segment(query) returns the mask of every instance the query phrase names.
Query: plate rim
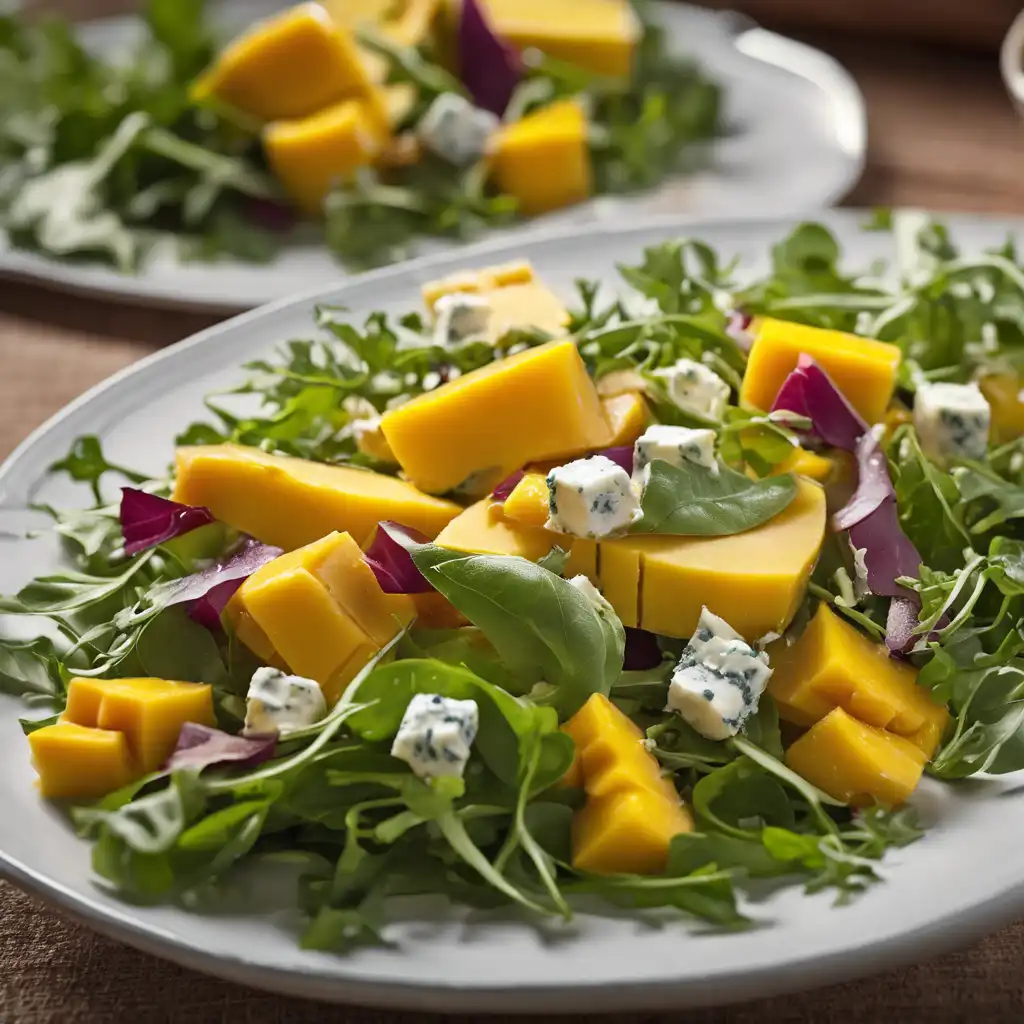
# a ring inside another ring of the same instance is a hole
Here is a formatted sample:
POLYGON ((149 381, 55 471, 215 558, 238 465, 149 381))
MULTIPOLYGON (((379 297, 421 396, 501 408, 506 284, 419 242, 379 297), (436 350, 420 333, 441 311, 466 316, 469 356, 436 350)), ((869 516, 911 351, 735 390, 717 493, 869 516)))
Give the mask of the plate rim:
MULTIPOLYGON (((580 1010, 583 1005, 618 1011, 721 1005, 808 989, 808 973, 813 968, 813 989, 934 956, 970 943, 1010 922, 1024 910, 1024 878, 964 911, 948 911, 913 930, 889 936, 877 943, 827 954, 825 959, 808 954, 780 965, 765 966, 699 981, 667 978, 633 983, 609 983, 596 980, 537 981, 528 988, 481 984, 398 982, 324 974, 315 967, 270 968, 247 962, 242 954, 219 955, 213 960, 199 943, 168 933, 160 924, 140 921, 129 903, 102 904, 87 891, 80 893, 0 850, 0 876, 107 936, 186 967, 231 981, 287 995, 397 1009, 463 1013, 492 1011, 503 997, 514 1002, 515 1012, 534 1013, 580 1010)), ((242 313, 193 334, 126 367, 87 390, 36 428, 0 464, 0 495, 8 476, 27 459, 38 441, 70 415, 143 370, 215 340, 219 334, 292 308, 308 307, 333 296, 456 263, 485 259, 497 252, 576 238, 619 237, 652 229, 690 235, 725 229, 783 232, 801 221, 797 215, 733 218, 641 217, 628 224, 575 227, 546 233, 544 238, 497 240, 429 256, 347 278, 328 288, 320 286, 242 313)), ((814 216, 836 231, 856 229, 871 211, 853 208, 819 211, 814 216)), ((942 212, 942 219, 969 221, 1024 233, 1024 218, 942 212)))

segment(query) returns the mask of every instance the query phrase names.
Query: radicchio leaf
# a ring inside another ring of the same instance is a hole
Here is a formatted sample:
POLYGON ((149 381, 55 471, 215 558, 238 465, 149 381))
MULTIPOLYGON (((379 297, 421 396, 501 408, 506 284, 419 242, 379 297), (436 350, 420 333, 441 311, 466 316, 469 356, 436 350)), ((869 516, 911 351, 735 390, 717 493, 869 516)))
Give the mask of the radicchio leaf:
POLYGON ((373 572, 383 592, 389 594, 406 594, 427 593, 434 589, 416 567, 409 551, 392 534, 396 532, 407 537, 417 543, 429 543, 429 538, 419 532, 393 521, 381 521, 370 546, 364 554, 364 559, 373 572))
POLYGON ((628 475, 632 475, 634 464, 634 447, 631 445, 627 446, 618 446, 602 450, 593 454, 606 457, 622 468, 628 475))
POLYGON ((626 636, 623 668, 627 671, 640 671, 656 668, 663 660, 662 652, 655 634, 642 629, 631 627, 625 627, 626 636))
POLYGON ((753 346, 755 339, 749 329, 752 321, 752 317, 740 311, 734 311, 728 316, 725 332, 744 352, 749 352, 753 346))
POLYGON ((517 52, 495 33, 477 0, 463 0, 459 27, 458 42, 460 78, 476 105, 500 117, 504 114, 513 93, 521 80, 523 69, 522 62, 517 52))
POLYGON ((920 574, 921 558, 916 548, 903 531, 899 522, 895 498, 883 502, 872 512, 849 529, 850 543, 857 549, 865 549, 864 559, 867 570, 867 583, 871 592, 879 596, 904 597, 908 595, 907 589, 897 584, 896 580, 903 576, 915 578, 920 574))
POLYGON ((247 737, 227 733, 201 724, 188 722, 182 726, 175 749, 164 766, 164 770, 170 771, 183 768, 204 768, 216 765, 231 764, 238 767, 253 767, 273 757, 278 735, 272 734, 247 737))
POLYGON ((874 430, 867 430, 858 441, 856 452, 858 467, 858 485, 849 502, 833 516, 833 527, 838 530, 849 529, 875 511, 884 501, 895 500, 895 493, 889 474, 887 461, 874 430))
POLYGON ((771 411, 784 410, 797 413, 811 419, 815 434, 827 444, 852 452, 856 451, 858 441, 868 429, 868 425, 855 410, 822 367, 806 354, 800 354, 796 369, 789 374, 778 392, 771 411))
POLYGON ((896 596, 891 599, 888 611, 886 627, 886 647, 893 653, 902 653, 912 646, 916 638, 913 631, 917 628, 920 606, 920 602, 916 594, 904 596, 896 596))
POLYGON ((132 487, 123 487, 121 493, 120 517, 125 553, 130 557, 214 522, 215 518, 208 508, 182 504, 132 487))

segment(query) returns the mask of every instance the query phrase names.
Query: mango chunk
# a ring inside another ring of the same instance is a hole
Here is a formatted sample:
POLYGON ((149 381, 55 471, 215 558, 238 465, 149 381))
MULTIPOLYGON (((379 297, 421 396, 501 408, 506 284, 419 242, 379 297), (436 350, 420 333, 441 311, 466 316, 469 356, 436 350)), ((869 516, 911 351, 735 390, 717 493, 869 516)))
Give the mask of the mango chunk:
POLYGON ((655 873, 664 869, 672 836, 693 829, 693 821, 671 781, 663 775, 656 758, 643 746, 643 732, 604 696, 596 693, 562 728, 576 743, 577 756, 564 784, 583 784, 588 800, 573 820, 573 867, 594 873, 655 873))
POLYGON ((64 721, 34 731, 28 737, 34 766, 39 776, 39 785, 42 796, 49 799, 98 799, 126 785, 142 774, 133 762, 125 736, 121 732, 88 727, 64 721))
POLYGON ((949 718, 947 710, 933 702, 927 692, 916 684, 917 669, 891 657, 883 644, 873 643, 823 601, 802 635, 791 647, 779 640, 768 648, 774 672, 768 686, 783 719, 802 726, 813 725, 837 707, 867 724, 901 736, 920 746, 927 759, 932 758, 949 718))
POLYGON ((564 99, 503 127, 493 140, 490 161, 491 172, 499 191, 517 199, 520 212, 526 216, 536 216, 584 201, 590 196, 593 187, 588 140, 588 123, 582 108, 573 100, 564 99))
POLYGON ((796 447, 793 452, 782 462, 775 465, 770 475, 774 476, 789 473, 805 476, 822 484, 829 483, 836 471, 836 463, 826 456, 809 451, 801 447, 796 447))
POLYGON ((564 575, 568 580, 577 575, 583 575, 592 581, 598 580, 598 566, 599 548, 598 543, 594 540, 583 538, 568 538, 572 540, 564 575))
POLYGON ((502 510, 504 518, 535 527, 543 527, 547 521, 549 512, 549 492, 545 474, 527 472, 524 475, 503 504, 502 510))
POLYGON ((519 49, 534 48, 599 75, 622 77, 629 76, 642 29, 631 5, 625 0, 485 0, 484 5, 498 33, 519 49))
POLYGON ((536 276, 532 267, 527 260, 473 271, 463 271, 429 283, 423 287, 423 297, 431 318, 438 299, 446 295, 465 293, 486 296, 491 308, 490 320, 485 338, 494 345, 511 330, 534 328, 556 337, 564 335, 570 316, 561 300, 536 276))
POLYGON ((1021 400, 1022 383, 1017 374, 1011 373, 985 375, 978 382, 979 388, 991 406, 991 428, 993 439, 997 444, 1008 443, 1024 434, 1024 404, 1021 400))
POLYGON ((216 723, 210 685, 149 678, 106 679, 88 678, 73 678, 69 684, 67 704, 61 721, 92 729, 109 730, 123 734, 134 761, 143 773, 157 771, 174 750, 182 726, 188 721, 213 727, 216 723))
POLYGON ((335 702, 350 681, 378 651, 416 617, 415 603, 408 595, 384 595, 350 535, 333 533, 319 541, 273 560, 248 578, 231 599, 225 613, 234 624, 244 615, 249 616, 280 658, 295 673, 319 682, 329 705, 335 702))
POLYGON ((568 339, 541 345, 472 371, 385 413, 381 421, 384 434, 407 477, 425 492, 441 493, 463 486, 469 491, 484 494, 512 472, 530 461, 557 456, 569 456, 606 446, 610 432, 593 385, 574 342, 568 339))
POLYGON ((263 144, 269 165, 289 196, 303 212, 315 218, 323 212, 323 201, 333 186, 348 182, 360 168, 374 163, 384 141, 378 125, 367 104, 359 99, 346 99, 303 119, 275 121, 267 126, 263 133, 263 144))
POLYGON ((787 765, 807 780, 833 797, 855 806, 864 806, 877 803, 890 807, 901 805, 912 794, 920 779, 926 759, 921 749, 906 739, 862 722, 837 707, 788 748, 785 758, 787 765))
POLYGON ((616 611, 625 626, 640 627, 642 594, 644 587, 642 577, 648 556, 641 546, 613 541, 600 543, 597 567, 597 585, 616 611))
POLYGON ((619 446, 632 445, 646 429, 649 417, 647 403, 641 394, 634 392, 628 392, 615 396, 602 398, 601 403, 611 431, 610 446, 619 446))
POLYGON ((358 469, 327 465, 263 452, 256 448, 228 444, 177 449, 177 477, 173 496, 176 501, 208 507, 217 519, 266 543, 293 550, 319 539, 336 530, 348 532, 359 545, 366 543, 380 520, 394 520, 433 537, 462 510, 458 505, 424 494, 403 480, 358 469))
POLYGON ((338 25, 319 3, 305 3, 256 24, 224 49, 215 62, 192 86, 192 96, 197 102, 213 96, 263 122, 307 117, 344 98, 369 96, 373 87, 351 33, 338 25))
POLYGON ((536 562, 564 540, 559 534, 510 520, 502 514, 500 507, 493 508, 489 498, 476 502, 450 523, 436 538, 436 543, 443 547, 468 553, 517 556, 536 562))
POLYGON ((764 410, 770 409, 785 379, 796 368, 800 354, 807 354, 820 364, 846 398, 869 424, 881 422, 894 391, 901 354, 898 346, 837 331, 825 330, 804 325, 765 318, 754 322, 755 338, 740 392, 741 404, 764 410))
POLYGON ((351 29, 368 28, 400 46, 416 46, 425 41, 429 34, 433 20, 440 6, 440 0, 324 0, 324 6, 333 18, 340 24, 351 29))

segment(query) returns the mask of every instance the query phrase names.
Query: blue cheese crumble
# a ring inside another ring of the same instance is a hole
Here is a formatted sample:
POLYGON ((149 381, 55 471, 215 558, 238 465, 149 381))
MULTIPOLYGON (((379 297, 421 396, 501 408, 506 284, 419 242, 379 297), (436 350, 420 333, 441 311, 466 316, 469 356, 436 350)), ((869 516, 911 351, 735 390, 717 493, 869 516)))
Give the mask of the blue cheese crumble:
POLYGON ((547 478, 549 497, 549 516, 545 528, 556 532, 592 539, 607 537, 624 532, 641 517, 640 505, 629 476, 620 466, 605 456, 597 455, 589 458, 576 460, 551 471, 547 478))
POLYGON ((391 749, 392 756, 407 763, 415 774, 421 778, 440 777, 462 777, 478 730, 479 711, 476 701, 451 699, 435 694, 416 694, 409 702, 391 749))
POLYGON ((772 672, 765 651, 755 652, 725 620, 709 612, 705 606, 702 611, 698 627, 684 649, 670 681, 666 711, 675 711, 701 735, 713 740, 723 740, 737 734, 747 718, 757 711, 759 699, 772 672))
POLYGON ((681 469, 687 462, 703 467, 714 473, 718 473, 718 465, 715 454, 715 431, 708 428, 697 429, 664 425, 652 425, 635 441, 633 481, 639 483, 646 484, 650 464, 657 458, 681 469))
POLYGON ((577 575, 567 581, 580 592, 589 602, 600 618, 607 620, 617 618, 617 614, 611 604, 592 582, 584 575, 577 575))
POLYGON ((721 419, 728 404, 731 392, 730 386, 711 369, 691 359, 683 358, 670 367, 656 370, 652 374, 663 382, 669 400, 682 411, 715 420, 721 419))
POLYGON ((490 301, 484 296, 471 293, 452 293, 440 297, 434 305, 435 321, 434 340, 437 345, 444 347, 487 335, 493 311, 490 301))
POLYGON ((443 159, 457 166, 466 166, 479 160, 485 153, 489 142, 500 126, 500 120, 491 112, 475 106, 467 99, 455 93, 443 93, 435 99, 417 124, 416 134, 424 147, 443 159))
POLYGON ((935 383, 920 386, 916 393, 914 405, 914 426, 924 453, 941 465, 953 458, 982 460, 986 457, 991 413, 989 404, 976 384, 935 383))
POLYGON ((272 667, 264 667, 257 670, 252 677, 246 699, 246 713, 243 733, 248 736, 275 733, 282 736, 310 726, 321 720, 327 713, 326 703, 320 685, 314 680, 288 674, 272 667))

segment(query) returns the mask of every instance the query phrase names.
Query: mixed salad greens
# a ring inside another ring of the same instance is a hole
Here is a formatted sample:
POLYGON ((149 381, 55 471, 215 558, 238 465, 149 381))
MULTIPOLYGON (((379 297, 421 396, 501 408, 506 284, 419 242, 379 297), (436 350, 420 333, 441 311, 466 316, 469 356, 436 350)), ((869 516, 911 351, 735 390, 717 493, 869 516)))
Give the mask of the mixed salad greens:
MULTIPOLYGON (((336 187, 306 222, 296 207, 294 193, 268 168, 266 127, 260 118, 214 95, 198 96, 193 85, 216 58, 223 43, 203 0, 147 0, 144 10, 145 36, 134 52, 106 58, 84 49, 70 26, 60 21, 30 21, 20 14, 0 14, 0 227, 17 247, 62 260, 102 261, 124 272, 134 272, 156 253, 191 261, 226 257, 264 263, 289 243, 322 237, 340 261, 354 267, 383 264, 406 255, 423 236, 469 237, 490 226, 516 220, 519 203, 496 186, 483 159, 457 164, 434 153, 364 166, 352 177, 348 165, 335 168, 336 187)), ((594 191, 599 194, 646 189, 698 159, 696 143, 720 132, 719 90, 692 62, 670 55, 660 28, 641 10, 645 22, 628 77, 609 77, 532 50, 517 69, 503 119, 507 125, 569 97, 586 109, 589 138, 584 141, 594 191)), ((397 149, 416 149, 416 127, 438 96, 454 97, 466 105, 462 120, 472 115, 465 84, 442 65, 441 43, 436 33, 407 46, 370 27, 360 29, 361 54, 384 65, 379 90, 405 89, 389 129, 397 149)), ((324 138, 299 137, 298 177, 320 163, 329 177, 331 153, 347 145, 324 132, 324 138)), ((388 4, 356 3, 353 9, 386 9, 388 4)))
MULTIPOLYGON (((261 663, 219 613, 240 580, 279 554, 195 509, 140 498, 170 494, 170 484, 107 462, 97 439, 84 436, 54 469, 91 488, 96 504, 85 510, 48 509, 73 562, 0 603, 3 615, 43 618, 52 628, 34 640, 0 640, 0 687, 53 717, 24 720, 27 734, 58 721, 71 678, 148 676, 213 684, 218 728, 186 727, 168 764, 70 815, 92 843, 96 881, 127 899, 216 907, 240 863, 299 870, 305 947, 339 950, 385 938, 390 896, 428 892, 483 909, 517 905, 534 914, 570 916, 573 897, 584 892, 630 908, 670 907, 729 928, 750 923, 737 898, 760 878, 780 876, 848 898, 876 880, 879 857, 921 835, 910 809, 846 805, 786 765, 796 727, 781 720, 770 687, 727 739, 711 739, 665 705, 675 674, 695 642, 624 627, 615 611, 565 579, 567 552, 556 545, 541 561, 454 551, 392 526, 382 526, 365 557, 386 594, 439 591, 466 619, 446 628, 405 627, 364 666, 325 718, 281 735, 243 735, 247 688, 261 663), (663 869, 650 874, 590 872, 573 867, 573 820, 585 798, 578 788, 559 783, 574 766, 574 743, 562 728, 596 694, 605 694, 637 727, 696 824, 672 838, 663 869), (415 695, 474 702, 480 719, 464 774, 416 773, 388 752, 415 695), (112 499, 111 482, 125 483, 125 502, 112 499)), ((1012 242, 979 256, 962 256, 940 223, 880 213, 869 229, 896 232, 901 261, 886 278, 881 267, 842 269, 838 244, 826 227, 807 222, 772 248, 770 273, 740 287, 734 266, 698 239, 683 239, 647 250, 641 264, 619 268, 629 290, 610 302, 599 298, 598 282, 583 282, 568 330, 594 381, 627 371, 642 380, 652 414, 663 424, 712 426, 721 462, 701 477, 657 461, 649 479, 676 480, 679 523, 657 528, 671 535, 743 535, 793 500, 794 477, 770 475, 802 445, 836 439, 853 414, 846 400, 822 402, 807 364, 786 380, 806 405, 765 414, 735 403, 749 357, 748 319, 771 317, 892 342, 902 351, 896 400, 862 464, 856 499, 844 498, 845 521, 865 522, 880 509, 894 518, 865 542, 866 575, 840 529, 831 529, 785 637, 760 639, 770 653, 799 638, 821 603, 917 673, 917 686, 950 709, 950 720, 926 772, 941 780, 1024 769, 1024 541, 1019 532, 1024 469, 1017 384, 1024 357, 1024 272, 1012 242), (929 385, 981 381, 991 400, 993 441, 978 459, 926 455, 909 410, 929 385), (680 410, 657 373, 684 357, 703 362, 731 386, 729 402, 716 423, 680 410), (915 549, 919 571, 905 572, 896 545, 915 549)), ((212 419, 185 427, 177 443, 196 447, 233 442, 259 451, 394 474, 397 468, 361 450, 353 423, 517 351, 542 345, 546 335, 512 331, 495 346, 476 340, 442 346, 420 314, 351 323, 342 310, 319 311, 326 340, 289 342, 275 359, 254 361, 235 393, 260 397, 260 415, 236 416, 222 394, 208 399, 212 419)), ((508 500, 515 480, 494 495, 508 500)))

